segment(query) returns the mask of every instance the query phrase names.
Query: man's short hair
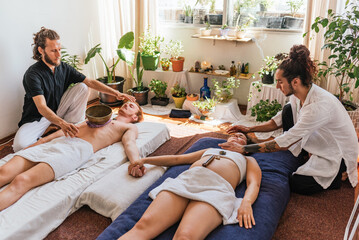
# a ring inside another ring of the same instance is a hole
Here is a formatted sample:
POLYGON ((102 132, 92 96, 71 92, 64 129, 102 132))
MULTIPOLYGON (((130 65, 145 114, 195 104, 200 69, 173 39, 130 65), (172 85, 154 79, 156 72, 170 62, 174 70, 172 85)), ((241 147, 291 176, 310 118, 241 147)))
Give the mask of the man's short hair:
POLYGON ((144 117, 143 118, 143 113, 142 109, 138 103, 136 102, 134 102, 138 107, 139 110, 136 115, 137 115, 138 118, 136 122, 140 122, 143 121, 144 117))
POLYGON ((33 48, 33 56, 32 58, 38 61, 41 60, 42 56, 40 52, 38 51, 38 47, 40 47, 43 49, 45 49, 46 45, 46 39, 53 40, 59 40, 60 38, 58 34, 53 30, 45 28, 46 27, 41 27, 40 31, 34 34, 34 39, 33 37, 34 43, 31 45, 35 46, 33 48))

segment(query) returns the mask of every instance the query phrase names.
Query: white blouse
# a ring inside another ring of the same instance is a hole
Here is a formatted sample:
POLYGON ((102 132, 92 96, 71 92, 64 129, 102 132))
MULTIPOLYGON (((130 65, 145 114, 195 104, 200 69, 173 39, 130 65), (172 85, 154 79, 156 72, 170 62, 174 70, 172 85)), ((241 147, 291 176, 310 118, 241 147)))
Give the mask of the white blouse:
MULTIPOLYGON (((350 117, 341 103, 334 95, 314 84, 313 84, 308 94, 302 107, 300 107, 300 100, 293 95, 289 96, 293 114, 294 126, 290 129, 280 136, 275 138, 276 143, 281 147, 286 147, 290 146, 289 150, 296 156, 298 156, 302 148, 312 155, 306 163, 297 169, 296 174, 313 176, 317 183, 321 185, 324 189, 328 188, 338 173, 342 159, 344 159, 349 179, 353 187, 357 185, 358 179, 357 167, 358 147, 358 141, 356 133, 350 117)), ((282 118, 281 112, 272 118, 278 126, 282 126, 282 118)))

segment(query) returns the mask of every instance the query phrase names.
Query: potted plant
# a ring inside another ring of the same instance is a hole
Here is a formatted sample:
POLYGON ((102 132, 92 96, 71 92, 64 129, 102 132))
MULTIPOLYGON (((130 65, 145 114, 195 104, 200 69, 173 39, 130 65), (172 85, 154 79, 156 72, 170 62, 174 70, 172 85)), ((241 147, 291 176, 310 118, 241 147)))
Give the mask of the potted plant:
POLYGON ((79 71, 82 71, 83 69, 81 67, 80 59, 78 55, 71 55, 67 52, 66 48, 62 47, 61 50, 61 62, 64 62, 68 64, 74 68, 79 71))
POLYGON ((229 28, 227 24, 224 24, 220 29, 220 35, 224 37, 227 37, 229 30, 229 28))
POLYGON ((280 65, 281 61, 285 59, 288 55, 287 53, 280 53, 276 55, 271 57, 267 56, 264 60, 265 64, 259 71, 259 76, 261 77, 263 85, 264 84, 273 84, 274 82, 274 74, 278 66, 280 65))
POLYGON ((205 25, 205 27, 204 28, 200 28, 200 32, 202 36, 210 36, 211 34, 212 29, 210 24, 208 23, 210 22, 206 22, 205 25))
POLYGON ((359 8, 356 4, 347 2, 343 14, 335 14, 330 8, 328 11, 328 17, 326 18, 317 17, 311 27, 311 29, 318 33, 321 27, 325 28, 324 37, 324 45, 321 49, 329 49, 331 55, 329 56, 330 62, 322 61, 324 62, 317 64, 321 67, 318 72, 318 77, 327 77, 332 76, 336 81, 338 86, 339 92, 338 98, 346 108, 353 122, 356 122, 356 118, 357 114, 353 111, 357 106, 353 102, 352 91, 359 86, 359 68, 358 64, 359 60, 359 32, 358 28, 359 24, 359 17, 358 19, 359 8))
POLYGON ((199 95, 195 93, 191 93, 193 94, 188 94, 186 97, 187 100, 190 101, 197 101, 199 99, 199 95))
POLYGON ((201 115, 195 114, 194 113, 194 117, 197 119, 204 120, 208 120, 210 117, 211 113, 213 113, 216 105, 218 101, 214 98, 205 98, 205 100, 201 101, 195 101, 191 104, 199 110, 200 114, 201 115))
POLYGON ((272 117, 276 115, 282 108, 281 104, 276 100, 276 99, 271 102, 270 103, 268 99, 266 100, 262 100, 251 108, 250 107, 252 117, 256 117, 256 121, 263 122, 269 121, 272 117))
POLYGON ((119 48, 117 51, 119 58, 126 62, 128 66, 131 76, 136 85, 137 86, 127 91, 134 96, 139 105, 143 105, 147 104, 148 94, 149 88, 143 86, 142 75, 143 77, 143 69, 140 64, 141 54, 140 52, 137 53, 136 62, 136 78, 134 74, 133 75, 132 67, 135 61, 135 53, 132 49, 134 44, 134 32, 129 32, 124 35, 121 39, 119 44, 119 48))
POLYGON ((170 59, 166 58, 162 58, 160 61, 162 68, 163 71, 168 71, 171 64, 171 63, 170 59))
POLYGON ((178 72, 183 71, 183 66, 185 58, 180 56, 180 55, 183 51, 183 48, 182 43, 180 40, 174 41, 172 40, 164 46, 164 52, 171 56, 172 69, 174 72, 178 72))
MULTIPOLYGON (((115 71, 115 69, 120 60, 120 58, 119 57, 116 61, 112 58, 112 64, 110 67, 107 63, 101 53, 102 47, 101 49, 100 44, 98 44, 89 50, 85 59, 85 64, 86 64, 94 57, 98 54, 100 57, 104 65, 106 70, 107 76, 100 78, 97 79, 106 85, 112 88, 121 92, 123 92, 123 86, 125 81, 124 77, 116 76, 115 71)), ((116 97, 100 92, 99 94, 101 102, 111 106, 119 105, 123 102, 119 100, 118 101, 116 97)), ((123 42, 127 41, 126 33, 119 41, 119 46, 121 41, 123 42)))
POLYGON ((184 13, 185 17, 184 22, 187 23, 193 23, 193 11, 190 5, 184 5, 184 13))
POLYGON ((167 98, 167 96, 165 92, 167 88, 167 83, 163 81, 155 79, 152 79, 149 85, 151 92, 154 92, 155 96, 156 97, 151 98, 151 104, 154 105, 166 106, 169 102, 169 98, 167 98))
POLYGON ((246 30, 253 21, 254 19, 255 18, 251 15, 250 15, 246 17, 241 19, 239 14, 237 19, 236 26, 236 37, 239 39, 245 38, 244 37, 246 33, 246 30))
POLYGON ((185 88, 182 87, 181 88, 177 82, 171 89, 171 93, 175 103, 176 108, 182 108, 183 102, 185 101, 187 93, 186 92, 185 88))
POLYGON ((151 33, 150 28, 148 28, 142 35, 142 37, 139 37, 140 41, 139 47, 141 52, 141 56, 143 67, 146 70, 156 70, 159 62, 160 52, 160 43, 163 42, 163 38, 162 38, 151 33))
POLYGON ((287 0, 286 3, 288 6, 289 7, 291 16, 285 16, 283 17, 282 28, 286 29, 295 28, 302 28, 304 20, 303 17, 296 17, 297 14, 300 9, 303 5, 304 4, 304 0, 287 0))
POLYGON ((221 83, 215 79, 212 79, 213 87, 212 89, 214 93, 214 95, 218 101, 218 102, 222 103, 227 102, 233 97, 233 89, 238 88, 240 84, 240 80, 233 77, 229 77, 231 78, 227 78, 227 80, 223 80, 221 83))

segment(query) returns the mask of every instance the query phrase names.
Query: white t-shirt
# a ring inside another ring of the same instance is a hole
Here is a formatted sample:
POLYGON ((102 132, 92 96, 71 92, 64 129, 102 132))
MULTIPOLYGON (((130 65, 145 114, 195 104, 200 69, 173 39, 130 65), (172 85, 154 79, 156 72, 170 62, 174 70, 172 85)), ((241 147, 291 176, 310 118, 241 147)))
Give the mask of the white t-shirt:
MULTIPOLYGON (((274 139, 280 147, 287 147, 293 145, 288 149, 297 157, 302 148, 312 155, 306 163, 297 169, 296 174, 313 176, 317 183, 321 185, 324 189, 328 188, 338 173, 342 159, 344 159, 349 179, 353 187, 357 185, 358 179, 357 168, 358 146, 357 136, 351 120, 346 110, 337 98, 332 94, 314 84, 313 84, 308 94, 302 107, 300 107, 300 100, 293 95, 289 96, 293 114, 294 126, 283 134, 274 139)), ((272 118, 278 126, 282 126, 282 118, 281 112, 272 118)))

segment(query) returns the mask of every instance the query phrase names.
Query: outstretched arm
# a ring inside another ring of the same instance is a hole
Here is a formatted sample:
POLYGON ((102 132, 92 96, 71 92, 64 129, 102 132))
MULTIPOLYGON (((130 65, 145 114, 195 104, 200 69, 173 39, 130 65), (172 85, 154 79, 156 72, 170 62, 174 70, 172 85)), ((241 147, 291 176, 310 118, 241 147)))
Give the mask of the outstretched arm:
POLYGON ((231 127, 226 130, 228 134, 239 132, 245 133, 256 132, 268 132, 273 131, 280 128, 282 126, 277 126, 274 120, 270 120, 262 124, 255 126, 248 127, 241 125, 235 125, 231 127))
POLYGON ((202 150, 201 150, 191 153, 179 155, 167 155, 159 156, 147 157, 134 162, 129 165, 128 170, 129 174, 133 176, 135 176, 134 171, 139 168, 143 167, 144 163, 160 166, 171 166, 185 164, 191 164, 200 159, 203 154, 206 150, 206 149, 202 150))
POLYGON ((127 130, 125 132, 122 137, 122 144, 123 144, 126 155, 131 163, 133 163, 139 159, 139 151, 136 144, 136 140, 138 136, 138 131, 137 127, 133 124, 129 124, 129 126, 127 130))
POLYGON ((247 228, 252 228, 252 225, 255 225, 255 218, 254 220, 252 205, 257 199, 261 182, 261 171, 257 162, 253 157, 246 157, 247 161, 247 165, 246 178, 247 188, 244 195, 241 205, 238 210, 237 218, 239 222, 239 226, 247 228))
POLYGON ((250 153, 263 152, 261 153, 268 152, 274 152, 283 150, 287 150, 289 147, 287 147, 283 148, 278 145, 275 140, 272 140, 268 141, 256 144, 244 145, 240 145, 239 143, 233 142, 226 142, 218 145, 222 148, 226 150, 229 150, 241 153, 250 153))

